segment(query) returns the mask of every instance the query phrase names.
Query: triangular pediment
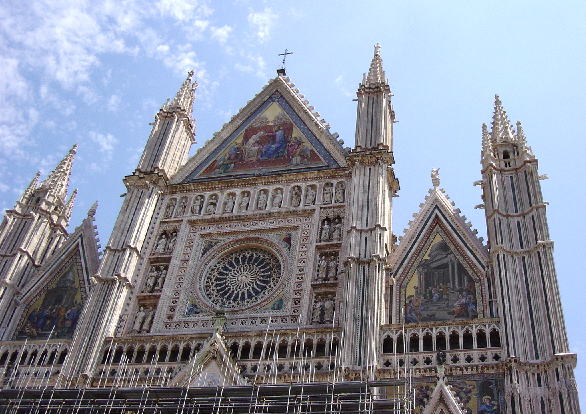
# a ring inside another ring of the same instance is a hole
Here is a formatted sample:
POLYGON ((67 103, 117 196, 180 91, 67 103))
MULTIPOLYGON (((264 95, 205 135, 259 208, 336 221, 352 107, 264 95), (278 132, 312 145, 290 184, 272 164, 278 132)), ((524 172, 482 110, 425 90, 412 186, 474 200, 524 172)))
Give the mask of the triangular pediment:
POLYGON ((429 401, 424 409, 423 414, 464 414, 464 413, 456 397, 451 391, 445 381, 440 379, 437 383, 429 401))
POLYGON ((95 208, 91 208, 89 215, 75 231, 69 235, 61 247, 54 252, 20 290, 16 300, 20 303, 11 323, 15 338, 42 339, 50 337, 54 339, 72 337, 85 302, 90 292, 91 284, 91 278, 98 269, 99 261, 98 242, 93 223, 95 208))
POLYGON ((187 163, 177 174, 172 181, 178 183, 250 177, 336 168, 345 165, 344 151, 334 135, 329 132, 328 126, 298 93, 287 78, 277 77, 272 81, 208 142, 187 163))
POLYGON ((228 386, 246 385, 246 381, 241 375, 237 365, 231 357, 222 337, 218 332, 215 332, 210 339, 208 339, 201 351, 194 355, 191 361, 180 369, 171 382, 171 386, 182 387, 205 387, 228 386))
MULTIPOLYGON (((419 212, 415 214, 399 244, 390 259, 395 286, 394 293, 394 315, 402 315, 405 323, 416 323, 483 318, 487 316, 487 288, 486 277, 488 262, 488 252, 467 221, 454 206, 442 189, 434 187, 429 192, 419 212)), ((395 323, 402 322, 396 317, 395 323)))

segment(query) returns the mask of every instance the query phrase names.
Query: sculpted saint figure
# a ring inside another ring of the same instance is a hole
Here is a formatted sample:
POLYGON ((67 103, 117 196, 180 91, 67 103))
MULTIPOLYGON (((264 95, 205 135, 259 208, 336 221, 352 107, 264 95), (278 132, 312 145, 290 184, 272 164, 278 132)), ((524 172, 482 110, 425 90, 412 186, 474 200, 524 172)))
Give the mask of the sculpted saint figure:
POLYGON ((157 242, 155 250, 158 253, 162 253, 166 250, 167 242, 167 237, 165 233, 163 232, 160 236, 158 241, 157 242))
POLYGON ((199 195, 197 196, 196 196, 193 202, 191 209, 191 213, 197 215, 199 215, 201 212, 203 205, 203 196, 199 195))
POLYGON ((235 195, 231 193, 226 198, 224 205, 224 212, 227 213, 232 213, 235 203, 235 195))
POLYGON ((261 190, 259 193, 258 199, 257 202, 257 209, 262 210, 266 209, 267 203, 267 195, 265 190, 261 190))
POLYGON ((177 217, 183 216, 185 213, 187 206, 187 197, 182 197, 179 204, 176 214, 177 217))
POLYGON ((175 209, 176 201, 175 197, 174 199, 173 197, 168 203, 165 210, 164 217, 164 218, 168 218, 172 217, 174 209, 175 209))
POLYGON ((206 208, 206 214, 214 214, 216 210, 217 196, 215 195, 211 195, 209 199, 208 204, 206 208))
POLYGON ((295 186, 292 191, 291 200, 291 205, 294 207, 299 207, 299 206, 301 202, 301 189, 299 186, 295 186))
POLYGON ((250 197, 250 196, 248 192, 243 192, 241 197, 239 210, 242 212, 246 211, 248 208, 250 197))
POLYGON ((166 271, 165 267, 161 266, 160 266, 157 273, 157 278, 156 289, 158 290, 162 290, 165 280, 167 271, 166 271))
POLYGON ((315 202, 316 196, 316 192, 313 186, 308 186, 306 189, 305 205, 313 205, 315 202))
POLYGON ((281 189, 276 189, 274 192, 272 202, 272 207, 275 208, 279 208, 281 207, 283 198, 282 191, 281 189))
POLYGON ((332 233, 332 239, 335 241, 340 241, 342 237, 342 224, 340 218, 337 218, 335 221, 332 233))
POLYGON ((333 321, 335 303, 332 297, 327 297, 324 303, 324 310, 323 323, 332 323, 333 321))
POLYGON ((333 191, 332 184, 331 183, 327 183, 324 185, 322 197, 323 204, 331 204, 332 202, 333 195, 333 191))
POLYGON ((325 258, 325 256, 321 256, 319 260, 318 267, 318 278, 321 280, 326 280, 327 278, 327 270, 328 264, 325 258))
POLYGON ((328 262, 327 278, 329 279, 333 279, 333 280, 337 279, 337 258, 333 255, 328 262))
POLYGON ((150 293, 151 292, 152 292, 156 284, 157 280, 157 272, 155 267, 153 266, 150 271, 147 277, 145 291, 150 293))
POLYGON ((345 186, 343 182, 339 182, 336 184, 335 193, 335 202, 338 203, 343 203, 345 199, 345 186))
POLYGON ((175 246, 177 237, 177 231, 173 231, 169 239, 166 251, 172 252, 175 246))
POLYGON ((312 312, 312 323, 321 323, 322 319, 322 303, 317 301, 314 304, 312 312))
POLYGON ((132 330, 135 332, 140 332, 146 316, 146 311, 145 313, 144 309, 141 305, 136 315, 132 330))
POLYGON ((154 310, 152 309, 147 309, 147 311, 145 314, 144 321, 141 332, 148 332, 151 328, 154 316, 154 310))
POLYGON ((330 240, 330 229, 331 231, 330 223, 329 219, 324 219, 322 223, 321 235, 320 236, 320 241, 326 241, 330 240))

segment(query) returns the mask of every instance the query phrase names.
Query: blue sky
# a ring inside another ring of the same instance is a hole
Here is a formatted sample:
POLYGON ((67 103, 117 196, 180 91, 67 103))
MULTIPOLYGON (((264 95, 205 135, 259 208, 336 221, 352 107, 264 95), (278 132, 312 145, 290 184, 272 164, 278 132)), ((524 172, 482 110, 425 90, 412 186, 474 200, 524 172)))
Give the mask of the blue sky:
POLYGON ((471 183, 480 178, 480 127, 491 120, 494 94, 499 94, 512 122, 522 120, 529 143, 540 160, 540 172, 551 177, 543 185, 550 226, 571 349, 579 353, 578 380, 582 396, 586 395, 586 368, 580 358, 586 346, 586 335, 580 309, 586 289, 583 275, 584 221, 579 218, 586 203, 581 174, 584 145, 586 41, 586 3, 582 1, 443 1, 294 1, 207 1, 172 0, 146 1, 69 1, 55 0, 24 2, 8 1, 0 3, 0 158, 0 209, 10 208, 38 169, 47 174, 74 142, 80 144, 71 186, 80 189, 71 227, 77 225, 95 199, 101 203, 96 217, 103 245, 107 241, 125 190, 120 179, 133 171, 150 129, 149 123, 164 100, 173 96, 189 69, 194 69, 200 85, 195 110, 198 148, 270 80, 281 62, 277 54, 287 48, 295 52, 287 62, 288 75, 349 147, 353 144, 355 109, 354 92, 370 62, 373 44, 380 41, 386 71, 393 91, 397 119, 395 142, 396 171, 402 188, 394 206, 394 232, 400 235, 430 187, 430 169, 439 166, 443 187, 481 234, 485 234, 483 211, 473 209, 480 201, 480 190, 471 183))

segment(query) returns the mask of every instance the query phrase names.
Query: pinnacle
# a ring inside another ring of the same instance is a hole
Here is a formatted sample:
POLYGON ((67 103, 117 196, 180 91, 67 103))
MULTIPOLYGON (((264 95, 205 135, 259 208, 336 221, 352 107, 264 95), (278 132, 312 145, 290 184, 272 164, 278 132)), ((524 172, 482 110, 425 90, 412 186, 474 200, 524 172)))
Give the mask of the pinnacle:
POLYGON ((77 144, 74 144, 67 154, 45 180, 42 185, 42 186, 47 188, 63 200, 66 194, 70 178, 73 160, 77 151, 77 144))
POLYGON ((187 77, 178 91, 174 99, 169 103, 164 106, 168 109, 172 107, 178 108, 186 112, 191 116, 194 101, 195 97, 195 90, 198 86, 197 82, 193 80, 194 71, 190 70, 187 75, 187 77))
POLYGON ((374 55, 372 60, 370 66, 368 74, 363 82, 366 86, 374 86, 382 84, 386 84, 386 78, 380 53, 380 45, 378 42, 374 47, 374 55))
POLYGON ((498 95, 495 95, 494 111, 493 115, 492 128, 491 135, 493 142, 509 142, 514 140, 513 134, 509 120, 505 110, 503 109, 501 100, 498 95))

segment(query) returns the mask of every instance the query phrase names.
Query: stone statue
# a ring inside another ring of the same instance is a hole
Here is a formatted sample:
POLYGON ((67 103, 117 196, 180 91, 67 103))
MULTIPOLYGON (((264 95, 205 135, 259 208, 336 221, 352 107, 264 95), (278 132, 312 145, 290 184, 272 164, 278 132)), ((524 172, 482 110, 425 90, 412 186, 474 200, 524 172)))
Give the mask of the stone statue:
POLYGON ((327 297, 324 302, 323 307, 323 323, 332 323, 333 321, 335 307, 335 303, 333 298, 331 297, 327 297))
POLYGON ((145 321, 146 313, 143 306, 140 306, 135 318, 132 331, 135 332, 140 332, 142 328, 144 321, 145 321))
POLYGON ((344 182, 339 182, 336 184, 335 191, 335 202, 338 203, 343 203, 345 200, 345 186, 344 182))
POLYGON ((322 323, 322 303, 316 300, 313 307, 312 312, 312 323, 322 323))
POLYGON ((320 236, 320 241, 326 241, 330 240, 330 235, 331 237, 330 230, 331 230, 330 223, 329 219, 324 219, 322 223, 321 235, 320 236))
POLYGON ((170 199, 166 207, 164 215, 164 218, 168 218, 172 217, 175 207, 176 203, 176 199, 175 198, 171 198, 173 199, 170 199))
POLYGON ((318 265, 318 279, 322 280, 326 280, 327 278, 327 268, 328 264, 325 258, 326 257, 322 255, 319 260, 318 265))
POLYGON ((201 212, 203 205, 203 196, 199 195, 197 196, 196 196, 193 202, 191 209, 191 213, 197 215, 199 215, 201 212))
POLYGON ((314 205, 315 203, 316 196, 316 192, 313 186, 307 186, 306 189, 305 205, 314 205))
POLYGON ((155 287, 157 283, 157 278, 158 274, 156 268, 152 266, 147 277, 147 279, 145 285, 145 291, 150 293, 151 292, 152 292, 155 287))
POLYGON ((167 271, 165 267, 161 266, 158 268, 157 275, 157 282, 155 288, 158 290, 162 290, 166 277, 166 275, 167 271))
POLYGON ((156 245, 155 252, 160 253, 161 253, 165 252, 167 245, 167 236, 165 232, 162 232, 158 240, 156 245))
POLYGON ((242 212, 246 211, 248 208, 250 197, 249 193, 247 192, 243 192, 241 197, 239 211, 242 212))
POLYGON ((267 195, 265 190, 261 190, 259 193, 257 201, 257 209, 261 210, 265 210, 267 205, 267 195))
POLYGON ((177 236, 177 232, 176 230, 171 233, 167 246, 167 251, 172 252, 174 249, 176 242, 177 236))
POLYGON ((214 214, 216 210, 217 196, 215 195, 211 195, 208 201, 208 204, 206 208, 205 214, 214 214))
POLYGON ((336 280, 337 278, 337 271, 338 265, 336 256, 331 256, 330 259, 327 264, 327 278, 330 279, 336 280))
POLYGON ((334 223, 332 234, 332 239, 335 241, 340 241, 342 237, 342 226, 341 219, 337 218, 334 223))
POLYGON ((301 202, 301 190, 299 186, 295 186, 292 191, 291 200, 291 206, 295 207, 299 207, 301 202))
POLYGON ((180 200, 180 201, 176 214, 177 217, 183 216, 185 213, 187 206, 187 197, 182 197, 180 200))
POLYGON ((274 192, 272 200, 272 207, 275 208, 280 208, 282 204, 283 197, 282 190, 280 189, 276 189, 274 192))
POLYGON ((226 197, 226 199, 224 205, 224 212, 227 213, 232 213, 234 208, 235 202, 235 195, 231 193, 226 197))
POLYGON ((433 187, 435 188, 439 187, 440 183, 439 170, 439 168, 435 168, 431 170, 431 178, 433 187))
POLYGON ((154 316, 154 310, 149 308, 148 308, 145 314, 144 321, 141 332, 149 332, 150 328, 151 328, 154 316))
POLYGON ((327 182, 324 186, 322 196, 322 200, 323 204, 332 204, 333 194, 332 184, 327 182))

